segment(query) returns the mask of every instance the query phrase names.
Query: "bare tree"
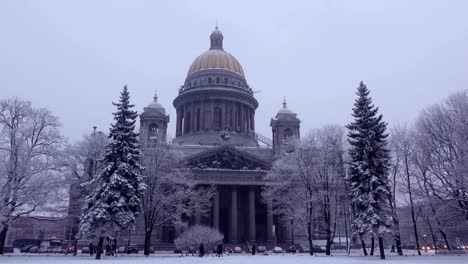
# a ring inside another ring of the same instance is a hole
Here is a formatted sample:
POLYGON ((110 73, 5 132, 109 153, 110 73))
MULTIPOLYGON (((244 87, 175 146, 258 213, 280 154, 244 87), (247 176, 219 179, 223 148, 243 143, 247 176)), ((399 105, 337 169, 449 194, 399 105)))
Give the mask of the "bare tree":
POLYGON ((323 218, 327 240, 327 254, 330 254, 330 250, 333 239, 334 230, 333 219, 337 215, 332 213, 333 205, 338 202, 336 193, 339 186, 339 179, 344 172, 343 165, 343 128, 335 126, 329 126, 322 129, 316 130, 300 142, 292 142, 291 151, 285 154, 274 163, 273 167, 266 179, 272 183, 269 187, 265 188, 263 194, 264 198, 273 205, 273 211, 277 214, 296 219, 304 229, 309 242, 310 254, 313 254, 312 232, 315 219, 323 218))
POLYGON ((199 186, 193 181, 191 171, 182 167, 182 154, 163 141, 156 140, 153 142, 148 142, 143 152, 145 156, 144 161, 147 188, 144 193, 142 200, 143 212, 145 227, 145 239, 144 254, 149 255, 151 241, 151 237, 153 230, 164 225, 171 224, 179 228, 186 225, 185 219, 196 211, 198 215, 205 215, 209 213, 211 208, 211 199, 214 193, 214 187, 199 186))
MULTIPOLYGON (((399 220, 397 212, 397 202, 396 197, 397 191, 397 176, 399 171, 401 160, 400 155, 395 155, 398 154, 393 151, 392 156, 391 177, 390 185, 391 189, 391 195, 389 198, 390 203, 389 204, 391 209, 393 222, 394 226, 394 238, 397 250, 397 255, 403 255, 402 247, 401 244, 401 240, 399 220)), ((395 149, 395 144, 393 139, 391 138, 389 143, 392 150, 395 149)))
POLYGON ((468 91, 455 94, 451 96, 441 104, 433 105, 422 112, 417 122, 417 131, 418 138, 427 153, 428 165, 429 172, 425 180, 430 193, 448 205, 456 209, 468 220, 468 126, 468 91))
POLYGON ((412 162, 415 168, 414 173, 417 179, 418 194, 422 202, 423 202, 427 205, 429 210, 424 210, 422 215, 426 215, 425 220, 432 232, 432 222, 435 222, 435 228, 441 235, 448 250, 452 249, 451 248, 443 223, 441 215, 439 212, 440 206, 437 206, 437 200, 438 198, 433 195, 430 187, 430 183, 432 182, 430 175, 430 168, 429 170, 430 162, 429 153, 426 149, 426 145, 423 141, 422 142, 423 138, 417 134, 415 134, 415 150, 412 157, 412 162))
POLYGON ((57 117, 46 109, 31 108, 31 103, 14 98, 0 101, 0 229, 0 254, 2 254, 7 232, 11 223, 20 216, 33 212, 39 207, 47 202, 56 202, 48 200, 59 188, 61 180, 55 170, 59 167, 54 161, 64 143, 58 129, 60 125, 57 117))
POLYGON ((394 127, 391 140, 392 140, 393 153, 397 157, 399 166, 396 167, 396 174, 401 177, 399 182, 402 189, 402 193, 407 194, 408 202, 410 206, 413 229, 418 255, 421 255, 415 208, 414 204, 415 200, 414 193, 415 179, 411 162, 414 151, 415 150, 414 139, 412 132, 406 125, 399 125, 394 127))
POLYGON ((90 193, 94 186, 87 184, 99 173, 101 160, 104 156, 108 139, 106 134, 97 130, 94 126, 94 131, 88 135, 84 135, 81 140, 72 145, 68 145, 58 159, 62 166, 61 168, 62 172, 65 176, 65 181, 68 186, 68 227, 67 234, 72 243, 76 243, 75 239, 78 231, 79 218, 81 214, 81 208, 84 202, 84 198, 90 193))

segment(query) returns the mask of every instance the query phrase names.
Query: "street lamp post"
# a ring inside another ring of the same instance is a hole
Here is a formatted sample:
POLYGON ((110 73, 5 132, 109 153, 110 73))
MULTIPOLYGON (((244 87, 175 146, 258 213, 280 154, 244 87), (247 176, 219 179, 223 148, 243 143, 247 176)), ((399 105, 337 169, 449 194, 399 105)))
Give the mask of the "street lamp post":
POLYGON ((294 222, 294 218, 292 217, 290 217, 291 230, 291 247, 293 251, 293 253, 295 253, 294 250, 295 252, 294 247, 294 225, 293 227, 294 222))
POLYGON ((127 251, 126 253, 128 254, 132 253, 130 251, 130 243, 131 233, 131 229, 129 228, 128 236, 127 251))

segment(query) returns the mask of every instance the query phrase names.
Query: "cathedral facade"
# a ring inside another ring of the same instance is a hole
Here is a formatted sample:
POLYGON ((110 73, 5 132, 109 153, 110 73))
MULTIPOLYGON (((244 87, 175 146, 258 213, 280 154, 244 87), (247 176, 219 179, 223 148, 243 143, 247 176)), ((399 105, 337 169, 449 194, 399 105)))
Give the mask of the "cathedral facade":
MULTIPOLYGON (((173 102, 177 114, 175 119, 176 125, 175 137, 172 142, 172 147, 178 149, 184 156, 184 164, 191 169, 198 184, 215 186, 216 190, 213 200, 211 213, 203 216, 196 212, 191 220, 191 225, 202 224, 216 228, 225 236, 225 243, 236 245, 257 243, 258 244, 290 243, 291 229, 289 222, 273 214, 270 206, 262 201, 261 190, 266 183, 264 179, 286 138, 300 138, 300 121, 295 113, 288 108, 285 102, 270 123, 272 130, 271 140, 255 132, 255 112, 259 104, 247 82, 242 66, 236 58, 223 49, 223 33, 217 28, 210 34, 210 48, 195 59, 190 66, 185 80, 173 102)), ((146 144, 153 139, 167 140, 167 128, 170 121, 168 114, 155 95, 153 102, 145 107, 140 117, 141 143, 146 144)), ((178 233, 177 229, 170 226, 159 228, 152 239, 157 243, 171 243, 178 233)))

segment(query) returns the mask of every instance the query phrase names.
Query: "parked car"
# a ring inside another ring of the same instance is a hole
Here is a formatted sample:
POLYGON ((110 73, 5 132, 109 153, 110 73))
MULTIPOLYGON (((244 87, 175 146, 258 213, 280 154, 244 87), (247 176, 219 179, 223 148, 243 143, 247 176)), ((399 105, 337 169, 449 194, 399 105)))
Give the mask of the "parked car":
POLYGON ((45 247, 41 247, 40 249, 39 247, 38 253, 44 254, 42 253, 47 253, 47 248, 45 247))
POLYGON ((182 251, 180 248, 175 248, 174 251, 175 254, 179 254, 183 252, 182 251))
POLYGON ((71 248, 70 246, 67 250, 68 255, 70 253, 74 253, 75 249, 75 248, 73 245, 71 248))
POLYGON ((118 247, 116 252, 118 253, 122 253, 120 254, 126 253, 126 247, 125 246, 121 246, 119 247, 118 247))
POLYGON ((90 248, 88 247, 84 247, 81 249, 81 253, 84 254, 89 254, 90 252, 90 248))
POLYGON ((266 251, 266 247, 264 246, 258 246, 257 251, 257 252, 262 253, 266 251))
MULTIPOLYGON (((127 247, 125 246, 121 246, 117 249, 117 253, 119 253, 123 254, 127 253, 127 247)), ((129 252, 130 250, 130 254, 138 254, 139 252, 139 250, 135 247, 130 246, 131 247, 128 247, 129 252)))
POLYGON ((242 249, 240 247, 236 246, 234 249, 234 253, 242 253, 242 249))
POLYGON ((39 253, 39 247, 38 246, 34 246, 30 248, 28 253, 39 253))
POLYGON ((28 245, 20 249, 20 252, 23 253, 29 253, 29 250, 34 246, 32 245, 28 245))
POLYGON ((282 248, 277 246, 278 247, 274 247, 272 252, 275 253, 283 253, 283 252, 282 248))
POLYGON ((4 246, 3 250, 4 248, 4 253, 14 253, 14 250, 12 246, 4 246))
POLYGON ((347 250, 347 246, 345 245, 333 244, 332 247, 334 250, 347 250))
POLYGON ((316 245, 314 245, 313 248, 313 252, 316 253, 324 253, 325 251, 325 247, 316 245))
POLYGON ((52 253, 56 254, 65 253, 64 251, 65 250, 60 247, 55 247, 52 249, 52 253))
POLYGON ((233 249, 228 247, 226 247, 225 249, 224 247, 224 252, 227 253, 233 253, 233 249))
POLYGON ((155 252, 155 249, 152 247, 149 248, 149 253, 152 254, 156 253, 155 252))
POLYGON ((286 250, 287 253, 296 253, 297 251, 297 250, 296 246, 290 245, 292 246, 289 246, 286 250))
POLYGON ((129 246, 130 253, 133 254, 138 254, 139 253, 139 249, 137 247, 131 246, 130 248, 129 246))

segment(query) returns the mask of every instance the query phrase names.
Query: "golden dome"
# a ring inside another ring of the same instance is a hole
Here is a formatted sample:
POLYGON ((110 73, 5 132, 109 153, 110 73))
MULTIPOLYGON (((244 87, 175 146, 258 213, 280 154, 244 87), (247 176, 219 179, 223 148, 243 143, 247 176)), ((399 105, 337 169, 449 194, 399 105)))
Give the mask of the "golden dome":
POLYGON ((232 71, 239 74, 244 77, 244 73, 241 65, 236 58, 227 52, 221 49, 210 49, 196 58, 190 67, 187 76, 188 76, 198 71, 208 69, 223 69, 232 71))

